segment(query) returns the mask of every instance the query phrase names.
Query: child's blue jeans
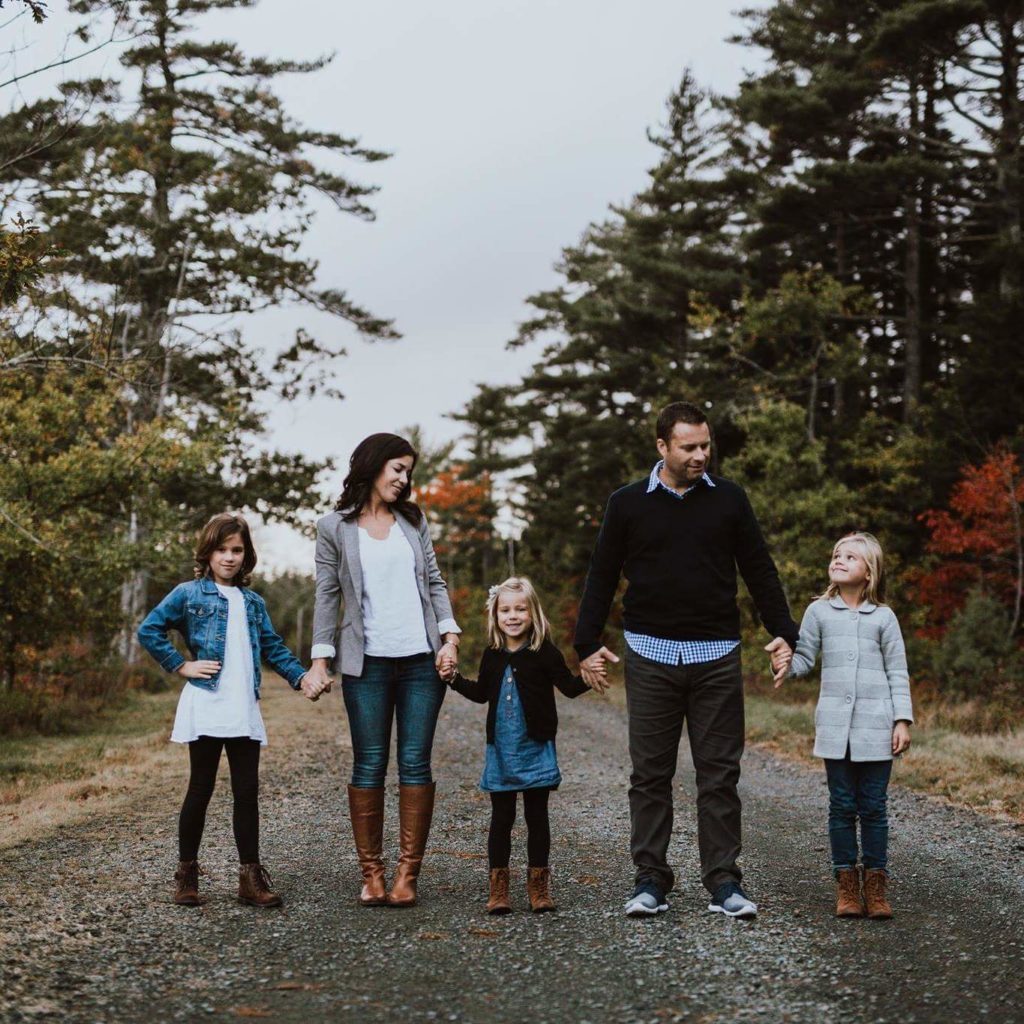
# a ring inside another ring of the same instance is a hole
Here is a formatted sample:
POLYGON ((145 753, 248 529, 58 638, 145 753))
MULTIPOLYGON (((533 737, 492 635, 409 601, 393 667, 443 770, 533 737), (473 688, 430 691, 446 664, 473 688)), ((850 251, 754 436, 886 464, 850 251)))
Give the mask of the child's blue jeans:
POLYGON ((865 868, 885 870, 887 863, 888 822, 887 817, 887 789, 892 767, 892 760, 881 761, 853 762, 848 755, 843 759, 824 759, 829 790, 829 833, 833 871, 855 867, 858 861, 857 820, 860 820, 861 862, 865 868))
POLYGON ((384 787, 389 758, 392 724, 397 723, 397 754, 399 781, 406 786, 432 783, 431 764, 432 746, 437 718, 447 690, 437 673, 432 653, 395 658, 366 655, 361 676, 344 675, 342 682, 343 697, 349 721, 353 751, 352 786, 359 788, 384 787))

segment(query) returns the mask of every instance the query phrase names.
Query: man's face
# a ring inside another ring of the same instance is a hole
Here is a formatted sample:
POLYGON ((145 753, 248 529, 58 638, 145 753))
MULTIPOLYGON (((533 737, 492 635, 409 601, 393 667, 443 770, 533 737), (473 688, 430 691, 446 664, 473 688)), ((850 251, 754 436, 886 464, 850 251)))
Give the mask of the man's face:
POLYGON ((707 468, 710 459, 711 441, 709 425, 705 423, 697 425, 677 422, 674 426, 668 442, 659 438, 657 442, 658 450, 664 462, 667 473, 681 484, 691 484, 699 480, 707 468))

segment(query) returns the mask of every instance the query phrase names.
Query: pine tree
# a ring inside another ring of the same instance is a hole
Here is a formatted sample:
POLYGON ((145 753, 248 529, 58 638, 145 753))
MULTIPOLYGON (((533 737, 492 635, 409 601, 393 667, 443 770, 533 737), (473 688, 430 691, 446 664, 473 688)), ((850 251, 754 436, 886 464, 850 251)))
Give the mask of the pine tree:
MULTIPOLYGON (((133 0, 115 5, 131 44, 120 53, 125 82, 81 82, 62 87, 81 109, 73 130, 40 149, 25 151, 25 127, 43 124, 55 113, 54 100, 34 104, 0 119, 0 138, 12 140, 3 174, 32 205, 49 241, 66 254, 50 279, 51 319, 37 330, 54 347, 79 345, 83 337, 103 338, 133 369, 133 391, 125 407, 124 431, 130 435, 172 412, 184 416, 200 434, 220 434, 224 445, 213 471, 183 490, 168 485, 158 496, 130 486, 124 491, 124 519, 140 565, 145 564, 155 539, 146 524, 147 506, 156 497, 179 504, 189 523, 214 508, 254 503, 264 515, 291 518, 322 467, 300 456, 260 453, 252 443, 264 424, 260 398, 298 399, 326 383, 324 360, 342 353, 301 331, 268 367, 235 327, 221 327, 230 318, 288 301, 340 316, 367 337, 395 337, 391 324, 373 316, 338 289, 319 285, 316 264, 297 249, 313 218, 310 196, 319 195, 344 214, 370 219, 369 196, 374 190, 327 166, 338 160, 373 162, 386 156, 337 133, 306 129, 291 118, 272 89, 277 77, 320 71, 328 58, 300 61, 248 57, 234 43, 196 38, 194 24, 208 11, 249 7, 253 0, 133 0)), ((124 610, 127 621, 136 621, 146 600, 146 579, 140 569, 125 586, 124 610)), ((71 11, 87 17, 110 9, 108 0, 74 0, 71 11)))

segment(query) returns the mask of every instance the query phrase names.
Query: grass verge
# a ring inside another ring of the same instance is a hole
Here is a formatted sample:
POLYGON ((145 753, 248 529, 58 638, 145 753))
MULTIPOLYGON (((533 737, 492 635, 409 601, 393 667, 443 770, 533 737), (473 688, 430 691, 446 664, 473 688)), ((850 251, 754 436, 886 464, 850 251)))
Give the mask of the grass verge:
MULTIPOLYGON (((1024 823, 1024 727, 1007 732, 970 734, 947 725, 948 714, 942 709, 918 705, 911 750, 901 758, 894 774, 894 782, 909 788, 946 799, 955 804, 1006 819, 1024 823)), ((756 691, 746 694, 747 741, 758 744, 780 755, 819 765, 820 760, 812 756, 815 699, 794 701, 756 691)))

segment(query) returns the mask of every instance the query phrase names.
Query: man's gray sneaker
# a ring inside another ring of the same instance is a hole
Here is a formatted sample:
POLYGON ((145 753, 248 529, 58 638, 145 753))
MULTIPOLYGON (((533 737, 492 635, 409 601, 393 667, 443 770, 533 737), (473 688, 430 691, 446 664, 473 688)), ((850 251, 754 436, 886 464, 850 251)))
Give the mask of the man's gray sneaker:
POLYGON ((668 910, 668 904, 663 894, 652 887, 639 888, 625 905, 625 915, 632 917, 652 916, 668 910))
POLYGON ((745 918, 752 918, 757 916, 757 905, 749 899, 738 884, 734 882, 727 882, 718 887, 713 894, 708 910, 715 913, 722 913, 730 917, 745 918))

